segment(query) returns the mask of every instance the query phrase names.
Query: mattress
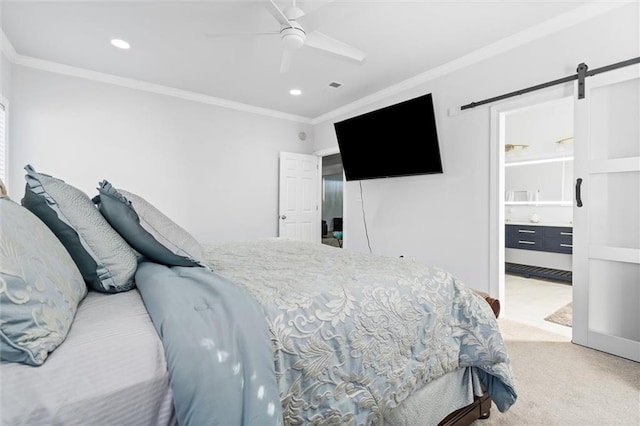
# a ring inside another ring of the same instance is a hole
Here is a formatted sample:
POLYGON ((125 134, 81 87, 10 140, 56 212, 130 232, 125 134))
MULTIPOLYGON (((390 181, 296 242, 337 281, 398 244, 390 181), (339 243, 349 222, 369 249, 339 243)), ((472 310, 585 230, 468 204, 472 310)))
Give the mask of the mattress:
POLYGON ((92 425, 174 425, 175 420, 166 364, 162 343, 153 326, 137 290, 112 295, 90 292, 80 305, 71 329, 64 343, 53 352, 44 365, 37 367, 14 363, 1 363, 0 368, 0 419, 2 425, 86 424, 89 418, 92 425))

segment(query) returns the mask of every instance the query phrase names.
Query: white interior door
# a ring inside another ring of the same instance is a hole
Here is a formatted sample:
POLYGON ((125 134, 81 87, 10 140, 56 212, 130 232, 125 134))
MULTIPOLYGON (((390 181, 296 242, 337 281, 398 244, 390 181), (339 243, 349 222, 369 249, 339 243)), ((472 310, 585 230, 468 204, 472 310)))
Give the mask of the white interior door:
POLYGON ((280 152, 279 206, 279 236, 306 241, 320 242, 321 225, 318 201, 319 201, 318 190, 320 183, 319 156, 294 153, 280 152))
POLYGON ((640 66, 634 65, 586 78, 585 97, 575 101, 575 138, 574 153, 575 159, 576 197, 580 191, 581 208, 577 198, 574 211, 573 288, 574 311, 573 316, 573 342, 640 362, 640 66), (580 187, 576 179, 582 179, 580 187))

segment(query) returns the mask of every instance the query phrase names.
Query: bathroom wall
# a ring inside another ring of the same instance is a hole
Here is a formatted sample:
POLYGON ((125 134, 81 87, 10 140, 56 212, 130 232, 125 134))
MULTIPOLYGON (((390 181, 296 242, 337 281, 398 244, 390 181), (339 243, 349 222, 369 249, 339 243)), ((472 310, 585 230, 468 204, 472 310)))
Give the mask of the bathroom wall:
POLYGON ((513 145, 513 148, 505 152, 505 221, 510 222, 529 222, 535 216, 540 224, 570 226, 572 222, 573 180, 573 161, 554 161, 573 158, 573 98, 566 98, 561 100, 536 105, 508 113, 505 119, 505 144, 513 145), (527 194, 532 203, 526 206, 527 194))
MULTIPOLYGON (((507 113, 505 119, 505 143, 514 146, 505 153, 505 222, 509 224, 535 223, 550 226, 573 226, 573 139, 573 98, 566 98, 561 100, 536 105, 507 113)), ((537 266, 563 270, 572 270, 572 256, 568 254, 553 253, 507 248, 504 253, 506 262, 537 266)))

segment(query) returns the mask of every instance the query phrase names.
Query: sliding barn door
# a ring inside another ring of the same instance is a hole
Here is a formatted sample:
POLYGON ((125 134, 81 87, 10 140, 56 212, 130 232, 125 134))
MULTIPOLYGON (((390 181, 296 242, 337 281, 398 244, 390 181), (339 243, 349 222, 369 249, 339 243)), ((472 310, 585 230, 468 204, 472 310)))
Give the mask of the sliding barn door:
POLYGON ((586 78, 585 97, 575 101, 575 186, 573 269, 574 303, 573 342, 636 361, 640 360, 640 66, 634 65, 586 78))
POLYGON ((306 241, 320 242, 321 226, 319 207, 319 197, 318 193, 319 187, 319 158, 314 155, 281 152, 280 158, 279 205, 279 236, 306 241))

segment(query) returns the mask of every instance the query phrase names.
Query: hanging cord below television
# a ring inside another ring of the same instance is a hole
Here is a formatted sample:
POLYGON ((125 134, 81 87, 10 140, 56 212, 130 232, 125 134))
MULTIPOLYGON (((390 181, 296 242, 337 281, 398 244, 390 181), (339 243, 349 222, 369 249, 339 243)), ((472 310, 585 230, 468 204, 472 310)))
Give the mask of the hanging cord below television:
POLYGON ((362 212, 364 225, 367 242, 370 253, 372 253, 372 249, 370 243, 367 225, 364 206, 364 200, 363 193, 362 182, 360 179, 359 183, 360 187, 361 202, 362 208, 362 212))

